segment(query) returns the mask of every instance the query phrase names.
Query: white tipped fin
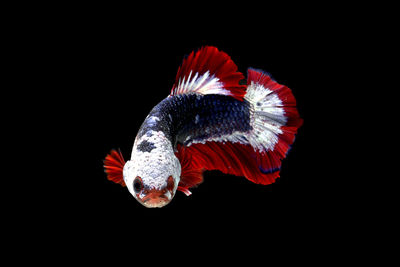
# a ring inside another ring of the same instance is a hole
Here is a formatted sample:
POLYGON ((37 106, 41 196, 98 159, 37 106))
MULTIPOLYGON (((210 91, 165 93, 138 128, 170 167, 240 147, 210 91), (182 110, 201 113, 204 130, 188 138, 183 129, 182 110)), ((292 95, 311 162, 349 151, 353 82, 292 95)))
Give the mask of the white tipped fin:
POLYGON ((190 196, 192 194, 190 190, 189 189, 184 187, 178 186, 178 190, 182 192, 187 196, 190 196))
POLYGON ((193 93, 204 95, 211 94, 229 95, 237 99, 242 100, 245 93, 246 85, 240 85, 239 81, 244 79, 243 73, 237 72, 237 67, 228 55, 214 47, 206 46, 195 52, 193 51, 183 62, 177 73, 176 81, 171 91, 170 95, 188 94, 193 93))

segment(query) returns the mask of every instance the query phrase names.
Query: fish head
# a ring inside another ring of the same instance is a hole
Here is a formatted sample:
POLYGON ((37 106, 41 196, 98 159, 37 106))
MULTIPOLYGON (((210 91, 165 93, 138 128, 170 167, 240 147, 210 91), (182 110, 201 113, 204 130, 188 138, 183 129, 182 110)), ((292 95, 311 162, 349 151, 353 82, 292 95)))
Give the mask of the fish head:
POLYGON ((150 208, 159 207, 163 207, 171 202, 177 190, 180 178, 181 167, 179 161, 174 155, 168 160, 162 159, 164 160, 159 161, 155 159, 154 155, 141 155, 144 157, 137 157, 133 160, 129 161, 125 164, 123 173, 125 182, 129 191, 135 198, 140 203, 146 207, 150 208))

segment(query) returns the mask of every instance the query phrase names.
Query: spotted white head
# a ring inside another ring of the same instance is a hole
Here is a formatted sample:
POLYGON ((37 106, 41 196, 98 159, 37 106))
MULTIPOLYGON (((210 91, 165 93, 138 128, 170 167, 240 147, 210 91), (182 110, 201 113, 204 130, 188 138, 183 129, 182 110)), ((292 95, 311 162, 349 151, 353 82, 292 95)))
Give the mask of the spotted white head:
POLYGON ((123 169, 123 178, 126 185, 131 194, 142 204, 147 207, 163 207, 171 201, 177 189, 180 180, 181 168, 180 162, 175 155, 170 141, 165 136, 163 132, 159 131, 157 132, 151 130, 139 138, 136 138, 132 152, 131 160, 127 161, 123 169), (143 149, 144 144, 151 148, 143 149))

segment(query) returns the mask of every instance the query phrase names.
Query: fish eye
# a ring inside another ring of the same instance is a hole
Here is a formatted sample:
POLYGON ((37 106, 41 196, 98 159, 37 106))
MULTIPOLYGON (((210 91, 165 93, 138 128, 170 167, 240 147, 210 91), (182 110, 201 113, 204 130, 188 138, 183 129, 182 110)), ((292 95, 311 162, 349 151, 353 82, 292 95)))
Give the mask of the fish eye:
POLYGON ((133 184, 133 188, 136 194, 141 193, 139 192, 143 189, 143 185, 142 180, 138 175, 134 180, 133 184))

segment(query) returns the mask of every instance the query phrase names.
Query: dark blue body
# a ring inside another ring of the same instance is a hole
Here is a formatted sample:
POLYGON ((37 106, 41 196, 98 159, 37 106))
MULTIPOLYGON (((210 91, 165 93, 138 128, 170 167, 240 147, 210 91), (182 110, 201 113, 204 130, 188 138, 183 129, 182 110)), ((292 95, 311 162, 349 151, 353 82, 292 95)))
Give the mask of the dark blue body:
MULTIPOLYGON (((246 100, 240 101, 229 96, 221 95, 208 95, 187 94, 181 95, 171 96, 165 99, 152 109, 148 117, 143 123, 138 134, 139 138, 145 134, 149 134, 148 130, 158 131, 162 131, 175 147, 177 143, 187 144, 193 141, 202 141, 211 138, 231 134, 235 131, 245 132, 251 130, 250 121, 250 105, 246 100)), ((151 151, 154 147, 152 143, 146 142, 142 142, 137 148, 143 151, 151 151)))

